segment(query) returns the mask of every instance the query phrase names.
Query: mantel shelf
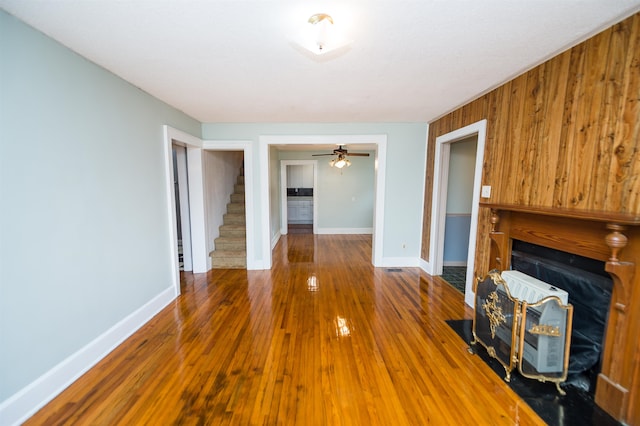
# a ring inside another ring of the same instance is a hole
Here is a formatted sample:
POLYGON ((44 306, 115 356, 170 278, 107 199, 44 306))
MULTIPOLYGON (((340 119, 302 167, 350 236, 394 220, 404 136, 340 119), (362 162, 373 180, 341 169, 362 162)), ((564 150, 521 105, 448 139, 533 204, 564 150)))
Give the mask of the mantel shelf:
POLYGON ((628 225, 635 226, 640 225, 640 216, 635 214, 620 213, 600 211, 571 209, 567 208, 557 208, 541 207, 507 204, 501 204, 481 202, 479 207, 484 207, 496 210, 509 211, 543 215, 568 218, 620 224, 621 225, 628 225))

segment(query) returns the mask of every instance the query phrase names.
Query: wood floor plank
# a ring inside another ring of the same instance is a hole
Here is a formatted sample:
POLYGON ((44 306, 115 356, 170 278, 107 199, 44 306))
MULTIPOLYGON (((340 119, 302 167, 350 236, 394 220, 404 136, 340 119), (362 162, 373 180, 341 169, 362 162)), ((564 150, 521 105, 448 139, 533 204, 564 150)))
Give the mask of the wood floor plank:
POLYGON ((291 235, 281 237, 273 252, 272 271, 214 270, 206 274, 181 274, 182 295, 114 351, 25 423, 31 425, 92 424, 268 425, 285 424, 312 425, 445 425, 455 424, 536 425, 545 423, 478 357, 468 354, 467 345, 444 321, 471 317, 461 294, 439 278, 430 277, 416 268, 374 268, 371 264, 371 235, 291 235))

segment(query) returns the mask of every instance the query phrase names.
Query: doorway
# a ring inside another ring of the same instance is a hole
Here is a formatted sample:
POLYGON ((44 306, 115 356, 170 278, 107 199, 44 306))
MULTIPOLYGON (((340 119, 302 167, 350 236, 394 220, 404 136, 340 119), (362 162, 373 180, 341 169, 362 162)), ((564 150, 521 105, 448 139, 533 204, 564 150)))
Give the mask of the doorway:
POLYGON ((259 155, 261 168, 260 173, 261 185, 260 189, 262 206, 268 213, 261 216, 262 232, 261 251, 264 262, 264 269, 270 269, 272 264, 272 239, 277 231, 277 220, 275 224, 276 229, 272 229, 270 205, 272 205, 270 194, 270 185, 276 165, 272 164, 270 157, 270 149, 275 145, 346 145, 351 146, 356 145, 375 146, 374 205, 372 253, 372 262, 374 266, 383 266, 383 250, 385 186, 387 135, 380 134, 374 135, 314 135, 294 136, 290 135, 274 136, 259 136, 259 155))
POLYGON ((472 198, 477 147, 477 133, 469 137, 450 144, 448 183, 447 187, 443 255, 443 267, 442 278, 464 294, 466 283, 466 268, 468 261, 468 253, 471 224, 472 198))
POLYGON ((188 182, 186 147, 173 143, 172 145, 174 180, 175 204, 177 237, 178 269, 181 271, 192 271, 191 231, 190 224, 188 182))
POLYGON ((311 228, 311 233, 316 234, 316 229, 318 205, 318 200, 316 196, 317 180, 317 160, 281 160, 280 165, 281 175, 280 179, 281 207, 281 228, 280 233, 284 235, 289 233, 289 228, 302 230, 307 228, 311 228))
POLYGON ((477 139, 473 172, 473 184, 471 196, 471 211, 467 254, 465 288, 465 301, 469 306, 473 306, 474 300, 473 288, 476 238, 480 195, 480 191, 486 132, 486 119, 440 136, 436 138, 436 149, 434 161, 434 177, 431 230, 430 255, 431 275, 442 275, 444 263, 445 228, 447 207, 447 196, 449 183, 451 147, 453 143, 465 140, 471 137, 477 139))

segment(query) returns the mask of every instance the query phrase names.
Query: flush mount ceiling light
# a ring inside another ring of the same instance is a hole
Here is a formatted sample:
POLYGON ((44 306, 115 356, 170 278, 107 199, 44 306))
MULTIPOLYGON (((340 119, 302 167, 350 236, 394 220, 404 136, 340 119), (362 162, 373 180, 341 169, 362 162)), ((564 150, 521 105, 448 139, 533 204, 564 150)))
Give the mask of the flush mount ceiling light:
POLYGON ((333 18, 329 15, 324 13, 319 13, 311 16, 308 20, 309 24, 313 25, 315 34, 315 40, 317 52, 313 52, 317 54, 322 54, 329 42, 331 34, 330 35, 331 28, 334 24, 333 18))
POLYGON ((350 41, 346 39, 344 31, 344 25, 336 25, 333 17, 326 13, 317 13, 310 16, 304 25, 304 29, 301 28, 300 35, 295 38, 295 44, 301 47, 317 56, 323 55, 327 53, 335 51, 350 44, 350 41))

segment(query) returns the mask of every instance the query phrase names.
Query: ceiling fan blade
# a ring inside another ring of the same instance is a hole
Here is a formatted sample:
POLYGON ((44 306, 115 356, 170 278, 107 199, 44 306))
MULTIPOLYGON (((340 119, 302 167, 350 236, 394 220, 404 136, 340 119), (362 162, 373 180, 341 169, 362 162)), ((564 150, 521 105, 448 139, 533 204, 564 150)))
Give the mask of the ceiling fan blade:
POLYGON ((367 156, 367 158, 370 154, 368 153, 348 153, 345 155, 350 156, 364 156, 362 157, 367 156))
POLYGON ((312 154, 312 156, 331 156, 336 155, 332 153, 328 153, 326 154, 312 154))

